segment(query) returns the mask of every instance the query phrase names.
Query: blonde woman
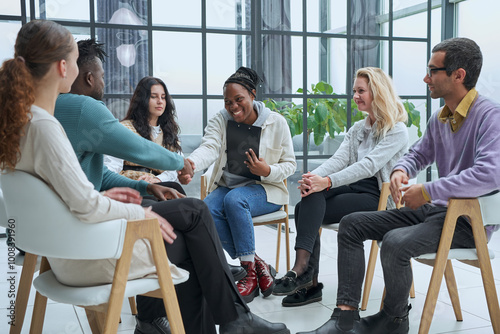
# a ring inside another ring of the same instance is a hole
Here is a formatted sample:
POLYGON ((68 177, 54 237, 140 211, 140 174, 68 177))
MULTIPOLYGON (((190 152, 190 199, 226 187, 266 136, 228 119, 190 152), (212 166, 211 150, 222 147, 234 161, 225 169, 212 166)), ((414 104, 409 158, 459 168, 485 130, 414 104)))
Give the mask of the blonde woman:
MULTIPOLYGON (((394 89, 390 77, 378 68, 368 67, 357 70, 353 87, 353 98, 359 110, 368 113, 366 119, 356 122, 348 131, 342 144, 332 157, 316 169, 303 175, 299 187, 302 199, 295 208, 295 221, 297 229, 296 246, 296 257, 294 266, 283 278, 276 280, 275 295, 286 295, 282 303, 285 306, 298 306, 321 300, 323 284, 318 283, 320 248, 319 228, 324 224, 339 223, 342 217, 355 211, 373 211, 377 210, 382 182, 389 182, 392 166, 407 151, 408 135, 406 127, 407 114, 394 89)), ((387 206, 393 209, 394 205, 391 199, 387 206)))

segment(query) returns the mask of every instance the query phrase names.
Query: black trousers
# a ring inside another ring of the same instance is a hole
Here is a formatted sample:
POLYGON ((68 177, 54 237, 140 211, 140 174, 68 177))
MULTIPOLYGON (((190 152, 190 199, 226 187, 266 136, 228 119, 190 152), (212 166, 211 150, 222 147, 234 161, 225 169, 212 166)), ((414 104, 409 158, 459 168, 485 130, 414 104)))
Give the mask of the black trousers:
POLYGON ((352 184, 329 189, 314 193, 303 198, 295 207, 295 221, 297 233, 296 240, 295 249, 303 249, 311 253, 309 264, 316 276, 319 272, 320 248, 321 245, 319 233, 319 229, 322 224, 330 224, 339 223, 344 216, 351 213, 359 211, 377 211, 380 193, 376 177, 371 177, 352 184))
MULTIPOLYGON (((182 186, 179 183, 170 181, 168 182, 160 182, 155 184, 159 185, 172 188, 176 190, 181 193, 181 194, 186 195, 186 193, 182 186)), ((153 200, 153 201, 157 201, 157 200, 153 195, 149 195, 147 196, 143 196, 144 199, 153 200)))
MULTIPOLYGON (((223 324, 236 319, 237 315, 234 303, 239 303, 248 309, 237 290, 210 213, 204 202, 194 198, 186 198, 159 202, 148 199, 143 200, 142 206, 152 206, 154 211, 166 219, 174 228, 177 238, 173 244, 165 244, 169 261, 190 272, 190 276, 187 282, 176 285, 176 291, 186 333, 215 333, 215 324, 223 324)), ((149 321, 166 315, 162 300, 156 298, 137 296, 138 316, 140 320, 149 321)))

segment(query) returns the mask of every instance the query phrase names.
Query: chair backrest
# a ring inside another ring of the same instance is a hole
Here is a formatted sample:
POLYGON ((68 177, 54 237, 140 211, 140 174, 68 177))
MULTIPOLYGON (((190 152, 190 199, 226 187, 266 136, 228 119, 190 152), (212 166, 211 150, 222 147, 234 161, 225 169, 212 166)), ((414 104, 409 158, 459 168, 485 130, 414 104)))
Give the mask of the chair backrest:
POLYGON ((15 171, 0 175, 2 189, 8 218, 12 220, 15 226, 13 237, 17 247, 27 252, 42 256, 70 259, 96 259, 119 258, 121 254, 125 235, 127 220, 120 219, 98 223, 84 223, 73 216, 67 206, 46 183, 28 173, 20 171, 15 171))
POLYGON ((478 199, 481 211, 483 223, 485 225, 500 225, 500 219, 498 215, 498 211, 500 206, 500 192, 492 195, 480 197, 478 199))

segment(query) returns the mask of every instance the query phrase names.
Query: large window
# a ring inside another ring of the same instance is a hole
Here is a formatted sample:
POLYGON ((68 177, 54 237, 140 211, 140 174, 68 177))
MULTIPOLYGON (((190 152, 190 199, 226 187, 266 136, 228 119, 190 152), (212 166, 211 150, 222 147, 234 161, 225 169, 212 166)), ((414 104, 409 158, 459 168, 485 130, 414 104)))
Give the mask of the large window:
MULTIPOLYGON (((32 19, 49 19, 63 24, 79 39, 94 37, 105 44, 109 57, 105 64, 106 77, 105 102, 116 117, 122 119, 128 107, 128 102, 137 82, 145 75, 158 76, 165 81, 176 104, 183 148, 186 156, 199 144, 207 120, 223 108, 222 84, 241 65, 254 68, 264 80, 258 92, 258 100, 289 101, 288 108, 294 108, 290 121, 302 123, 294 131, 293 141, 298 164, 297 172, 288 180, 292 206, 299 200, 296 183, 302 173, 315 168, 333 154, 351 125, 361 117, 351 99, 353 76, 357 68, 368 66, 380 67, 392 76, 400 97, 420 112, 420 127, 422 131, 431 112, 439 107, 440 101, 432 101, 422 80, 431 48, 444 37, 469 36, 478 41, 485 55, 485 63, 478 87, 482 93, 498 98, 500 89, 494 55, 498 55, 498 46, 489 39, 495 11, 491 6, 499 6, 495 0, 461 1, 457 0, 214 0, 113 0, 19 0, 0 3, 0 60, 12 57, 16 34, 22 24, 32 19), (314 115, 325 106, 332 106, 328 113, 336 113, 343 119, 334 124, 324 115, 314 115), (471 19, 480 16, 481 20, 471 19)), ((186 188, 191 196, 199 193, 199 176, 186 188)), ((412 142, 418 139, 418 129, 413 125, 409 129, 412 142)), ((419 176, 423 180, 430 178, 433 173, 429 171, 419 176)))

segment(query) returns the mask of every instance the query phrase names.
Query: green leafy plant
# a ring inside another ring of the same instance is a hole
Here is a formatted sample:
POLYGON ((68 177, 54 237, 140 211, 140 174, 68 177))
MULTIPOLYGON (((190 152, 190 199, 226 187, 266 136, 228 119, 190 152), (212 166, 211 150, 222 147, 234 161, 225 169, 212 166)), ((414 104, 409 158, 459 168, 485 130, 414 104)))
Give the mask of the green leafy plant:
MULTIPOLYGON (((346 131, 348 110, 347 109, 347 100, 340 98, 321 98, 320 95, 336 95, 333 91, 333 86, 323 81, 316 83, 311 85, 311 90, 306 92, 311 95, 318 95, 318 99, 317 97, 307 99, 307 127, 306 131, 308 136, 313 135, 315 145, 319 146, 324 140, 327 133, 332 139, 336 135, 346 131)), ((263 101, 268 108, 279 113, 284 116, 288 124, 292 136, 298 135, 304 132, 303 125, 304 109, 303 104, 296 104, 292 101, 277 101, 270 99, 263 101)), ((419 137, 421 136, 420 123, 420 113, 411 102, 407 101, 403 103, 408 115, 408 127, 414 124, 417 128, 419 137)), ((351 124, 366 117, 367 116, 356 108, 356 104, 351 99, 351 107, 349 111, 351 114, 351 124)), ((303 89, 299 88, 296 93, 303 93, 303 89)))

